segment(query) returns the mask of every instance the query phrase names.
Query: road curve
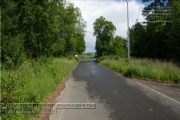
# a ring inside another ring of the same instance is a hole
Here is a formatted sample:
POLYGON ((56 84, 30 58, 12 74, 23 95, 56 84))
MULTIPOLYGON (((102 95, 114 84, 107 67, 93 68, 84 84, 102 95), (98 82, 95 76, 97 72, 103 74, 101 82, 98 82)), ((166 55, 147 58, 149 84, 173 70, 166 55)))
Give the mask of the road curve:
MULTIPOLYGON (((155 87, 152 89, 147 89, 153 86, 146 87, 146 84, 143 82, 141 83, 138 81, 131 80, 122 76, 119 74, 107 68, 100 65, 93 60, 87 61, 81 61, 73 72, 71 76, 67 82, 66 81, 66 86, 59 97, 56 99, 57 103, 95 103, 97 108, 93 109, 56 109, 57 104, 53 107, 57 112, 50 115, 50 120, 110 120, 180 120, 180 110, 179 97, 176 99, 169 97, 170 99, 163 94, 157 94, 154 89, 155 87)), ((176 92, 180 90, 178 87, 176 92)), ((178 97, 180 93, 177 93, 178 97)))

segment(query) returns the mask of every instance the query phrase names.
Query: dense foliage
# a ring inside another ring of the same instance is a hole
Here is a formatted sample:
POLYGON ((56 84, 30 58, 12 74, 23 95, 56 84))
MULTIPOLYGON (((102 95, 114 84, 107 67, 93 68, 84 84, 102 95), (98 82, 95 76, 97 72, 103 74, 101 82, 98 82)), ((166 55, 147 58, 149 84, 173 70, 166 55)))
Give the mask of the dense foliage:
POLYGON ((32 116, 37 117, 38 113, 40 113, 41 107, 34 107, 30 105, 36 105, 44 103, 48 102, 47 101, 48 96, 54 91, 64 78, 72 69, 76 64, 77 63, 75 59, 59 58, 43 58, 41 57, 38 61, 38 62, 34 60, 28 60, 22 64, 21 65, 21 66, 13 70, 4 70, 2 71, 1 80, 1 85, 0 83, 1 91, 0 101, 1 103, 1 113, 0 119, 7 120, 29 120, 32 116), (30 103, 29 107, 9 107, 7 106, 11 103, 15 105, 16 105, 16 103, 22 104, 26 104, 30 103), (29 110, 29 114, 25 113, 26 112, 28 112, 29 110))
MULTIPOLYGON (((30 119, 27 117, 33 117, 30 115, 35 115, 35 113, 25 114, 16 114, 16 112, 8 114, 7 111, 15 111, 20 110, 17 108, 7 108, 6 103, 32 103, 37 104, 46 102, 47 97, 55 90, 57 86, 77 63, 74 59, 58 59, 53 57, 67 56, 70 57, 75 54, 81 54, 85 49, 85 43, 84 38, 85 34, 84 29, 87 26, 81 15, 80 9, 76 7, 71 3, 67 2, 64 0, 1 0, 0 2, 1 12, 0 10, 1 40, 0 53, 1 61, 1 72, 0 76, 1 84, 1 91, 0 102, 2 103, 1 108, 1 114, 0 119, 12 119, 16 120, 21 119, 30 119)), ((21 111, 27 111, 29 108, 22 108, 21 111)))
POLYGON ((84 31, 86 24, 81 15, 80 9, 76 7, 71 3, 67 2, 64 0, 1 0, 0 4, 1 10, 1 24, 2 28, 1 35, 2 39, 1 50, 2 54, 1 55, 1 59, 3 63, 7 63, 11 67, 15 65, 20 64, 27 58, 34 58, 38 59, 42 56, 63 56, 71 54, 80 54, 85 50, 84 31))
POLYGON ((96 50, 96 54, 98 57, 108 55, 114 54, 119 55, 124 55, 126 51, 125 48, 125 39, 121 38, 123 37, 117 36, 114 38, 114 33, 116 29, 116 28, 111 21, 106 20, 103 16, 99 16, 101 17, 97 18, 95 22, 93 23, 94 27, 94 36, 96 36, 96 44, 95 48, 96 50))
MULTIPOLYGON (((151 1, 149 5, 145 7, 142 13, 145 17, 147 22, 138 22, 130 28, 130 32, 131 52, 131 56, 143 58, 163 59, 170 60, 174 60, 178 62, 180 61, 180 39, 179 41, 180 35, 180 1, 178 0, 142 0, 142 2, 147 2, 151 1)), ((116 29, 116 28, 111 21, 106 20, 105 18, 101 16, 100 18, 97 18, 93 25, 94 25, 94 34, 96 37, 96 53, 98 57, 108 55, 118 55, 123 56, 127 54, 127 49, 125 48, 126 44, 126 40, 120 37, 114 37, 114 33, 116 29)))
MULTIPOLYGON (((144 8, 143 14, 146 18, 147 22, 144 26, 142 23, 136 23, 130 30, 131 49, 131 53, 133 56, 140 57, 144 57, 162 59, 173 59, 177 61, 180 61, 180 39, 179 41, 180 35, 180 1, 178 0, 154 0, 150 5, 144 8)), ((150 1, 148 0, 143 0, 146 1, 150 1)))

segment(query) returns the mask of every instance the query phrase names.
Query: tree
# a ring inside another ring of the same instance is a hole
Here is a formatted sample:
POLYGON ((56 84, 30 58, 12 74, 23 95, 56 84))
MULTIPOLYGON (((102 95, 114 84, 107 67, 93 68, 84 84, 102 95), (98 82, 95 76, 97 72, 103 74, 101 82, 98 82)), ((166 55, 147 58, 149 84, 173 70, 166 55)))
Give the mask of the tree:
POLYGON ((180 37, 180 1, 178 0, 172 0, 174 1, 170 2, 170 6, 172 7, 173 21, 173 23, 167 25, 166 28, 166 33, 168 30, 167 36, 168 34, 167 45, 168 43, 169 52, 168 50, 168 55, 166 55, 170 58, 173 58, 177 60, 178 61, 180 61, 180 39, 179 41, 180 37))
POLYGON ((2 62, 9 61, 15 65, 19 62, 17 61, 22 61, 22 56, 29 58, 33 58, 38 59, 42 56, 60 56, 78 53, 82 53, 85 49, 85 43, 84 39, 85 33, 84 28, 86 27, 86 23, 82 17, 80 9, 76 7, 71 3, 67 2, 64 0, 23 0, 25 1, 19 0, 1 0, 2 16, 1 27, 2 25, 2 41, 1 52, 2 52, 1 56, 2 62))
POLYGON ((126 44, 126 40, 123 38, 119 36, 116 36, 113 40, 111 47, 112 46, 111 50, 113 51, 111 53, 114 55, 125 56, 127 52, 126 46, 125 42, 126 44))
POLYGON ((76 41, 76 45, 77 43, 76 47, 76 51, 79 55, 80 54, 85 51, 86 45, 85 47, 85 43, 84 36, 83 35, 79 35, 78 37, 77 35, 76 41))
MULTIPOLYGON (((73 4, 63 1, 65 0, 58 1, 50 0, 52 1, 45 0, 41 1, 33 0, 19 1, 14 1, 16 2, 11 1, 7 2, 3 1, 4 5, 3 9, 9 9, 8 7, 12 6, 11 4, 15 3, 14 4, 13 10, 15 15, 13 19, 16 18, 17 20, 13 21, 16 23, 17 27, 14 29, 20 33, 23 33, 24 35, 23 39, 25 40, 23 44, 24 44, 25 51, 29 57, 38 58, 39 58, 41 54, 46 56, 46 53, 53 52, 52 47, 55 43, 59 44, 60 43, 66 43, 63 45, 68 45, 68 40, 72 37, 76 38, 75 37, 80 34, 84 37, 84 31, 85 23, 81 15, 81 14, 80 10, 76 7, 76 9, 73 4), (61 41, 64 40, 64 42, 61 41)), ((66 51, 69 47, 65 47, 66 51)), ((11 24, 12 22, 8 23, 11 24)))
POLYGON ((101 17, 97 18, 95 22, 93 23, 94 27, 94 36, 96 36, 96 45, 95 47, 97 56, 110 55, 111 53, 111 45, 113 38, 114 33, 116 29, 116 28, 111 21, 106 20, 103 16, 99 16, 101 17))
MULTIPOLYGON (((136 23, 130 30, 131 45, 132 55, 136 57, 146 57, 158 59, 174 59, 178 61, 180 60, 180 43, 179 41, 180 35, 178 31, 180 31, 180 8, 180 1, 178 0, 153 0, 149 6, 145 7, 142 14, 146 17, 147 22, 144 26, 140 23, 136 23)), ((143 0, 143 2, 147 2, 151 0, 143 0)))
POLYGON ((18 23, 18 19, 19 13, 16 13, 17 7, 16 8, 16 3, 13 1, 7 1, 3 0, 2 2, 1 0, 1 6, 0 6, 2 9, 1 15, 2 19, 1 23, 2 29, 2 34, 1 51, 1 58, 2 62, 8 63, 10 66, 8 67, 12 67, 14 65, 20 64, 24 58, 22 58, 24 55, 23 42, 24 42, 23 38, 24 34, 19 32, 17 29, 19 27, 17 21, 18 23))
MULTIPOLYGON (((132 55, 136 57, 146 57, 158 59, 174 59, 178 60, 180 55, 179 46, 180 46, 179 39, 180 38, 179 34, 179 30, 180 26, 179 27, 180 15, 180 1, 176 0, 153 0, 149 6, 145 7, 142 14, 146 17, 147 22, 144 26, 139 23, 136 23, 130 30, 131 45, 132 55)), ((147 2, 151 0, 143 0, 143 2, 147 2)))
POLYGON ((59 30, 57 29, 58 25, 56 24, 59 24, 55 21, 56 19, 57 13, 57 9, 56 4, 52 2, 42 1, 33 0, 33 1, 26 0, 23 4, 19 5, 19 11, 21 12, 20 17, 19 23, 20 27, 20 31, 25 34, 24 40, 25 38, 24 47, 26 52, 29 57, 38 58, 42 55, 44 55, 48 54, 47 56, 49 55, 50 47, 55 39, 57 39, 57 37, 56 37, 59 30))
POLYGON ((146 33, 147 35, 146 29, 142 24, 138 23, 135 24, 135 26, 134 24, 130 30, 130 34, 131 46, 131 52, 132 56, 141 57, 142 57, 146 56, 147 50, 147 45, 149 45, 148 39, 146 37, 146 33))
MULTIPOLYGON (((151 4, 144 8, 143 13, 144 16, 146 16, 147 24, 146 28, 147 30, 147 34, 146 38, 148 38, 148 40, 151 45, 151 46, 147 52, 151 51, 152 52, 148 55, 146 56, 153 58, 158 58, 160 59, 165 58, 167 57, 165 53, 165 51, 168 52, 167 49, 167 34, 164 29, 165 29, 166 24, 169 24, 164 22, 167 21, 172 21, 172 15, 169 10, 170 10, 169 1, 170 0, 154 0, 151 4), (150 54, 152 53, 154 53, 154 55, 152 54, 150 54), (152 49, 153 47, 154 49, 154 50, 152 49)), ((148 0, 142 0, 145 2, 150 1, 148 0)))

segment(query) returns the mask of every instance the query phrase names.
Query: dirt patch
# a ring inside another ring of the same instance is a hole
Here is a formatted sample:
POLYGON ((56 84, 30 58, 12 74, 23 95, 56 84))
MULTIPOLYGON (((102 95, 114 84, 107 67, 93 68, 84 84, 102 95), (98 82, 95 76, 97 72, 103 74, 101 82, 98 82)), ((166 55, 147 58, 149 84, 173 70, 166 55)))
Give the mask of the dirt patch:
MULTIPOLYGON (((56 102, 56 98, 60 95, 61 91, 67 86, 65 84, 69 77, 72 73, 72 71, 76 68, 77 64, 69 73, 62 81, 59 85, 58 84, 56 90, 49 95, 45 103, 55 104, 56 102)), ((53 107, 53 106, 49 107, 46 107, 41 109, 41 115, 40 113, 39 117, 33 117, 33 120, 49 120, 49 117, 51 113, 50 112, 46 113, 43 112, 46 111, 51 111, 53 107)))

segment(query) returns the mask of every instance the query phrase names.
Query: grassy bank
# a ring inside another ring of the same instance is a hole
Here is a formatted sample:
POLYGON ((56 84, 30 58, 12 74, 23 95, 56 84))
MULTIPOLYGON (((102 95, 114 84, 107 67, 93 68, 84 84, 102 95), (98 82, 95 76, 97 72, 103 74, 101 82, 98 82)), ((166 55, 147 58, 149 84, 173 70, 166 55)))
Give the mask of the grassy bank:
POLYGON ((89 60, 95 57, 95 54, 93 53, 85 53, 80 55, 79 54, 78 59, 79 61, 84 60, 89 60))
MULTIPOLYGON (((3 107, 7 106, 4 104, 9 103, 41 103, 45 102, 46 98, 55 90, 57 85, 61 83, 61 81, 70 71, 76 64, 77 63, 75 59, 57 58, 53 58, 51 59, 42 59, 37 62, 38 61, 27 61, 19 67, 12 70, 10 70, 2 69, 1 74, 1 103, 4 103, 3 107)), ((2 119, 25 119, 29 118, 34 114, 7 114, 3 108, 1 111, 2 119)), ((8 108, 10 110, 15 108, 8 108)), ((28 108, 23 108, 24 110, 28 108)))
POLYGON ((132 58, 131 60, 131 64, 129 65, 127 65, 127 60, 128 59, 115 57, 115 58, 106 57, 104 58, 99 58, 98 61, 102 64, 118 72, 123 74, 125 76, 132 78, 138 78, 146 80, 151 80, 163 82, 171 82, 180 83, 180 68, 174 64, 170 62, 165 62, 157 60, 143 59, 138 59, 132 58))

